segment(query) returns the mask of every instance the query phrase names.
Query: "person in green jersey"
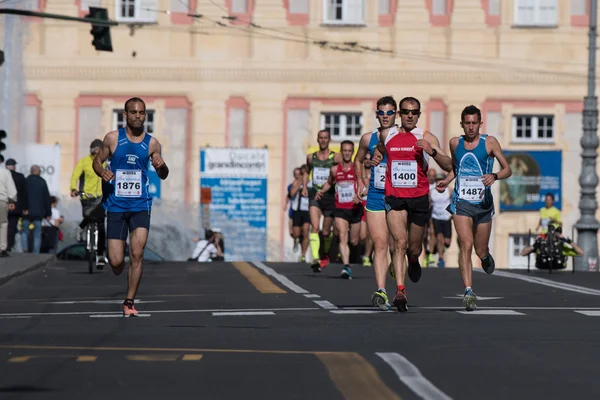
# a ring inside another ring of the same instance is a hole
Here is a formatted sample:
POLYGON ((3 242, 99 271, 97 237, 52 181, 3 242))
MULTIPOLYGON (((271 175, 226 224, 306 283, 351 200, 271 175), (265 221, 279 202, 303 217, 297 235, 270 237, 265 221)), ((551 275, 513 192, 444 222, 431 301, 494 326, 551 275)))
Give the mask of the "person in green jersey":
POLYGON ((333 237, 332 231, 335 191, 334 187, 326 192, 317 200, 315 197, 316 193, 321 190, 324 184, 329 178, 331 167, 341 162, 341 155, 336 153, 329 149, 331 138, 329 130, 319 130, 317 137, 319 147, 318 151, 307 155, 307 161, 306 163, 308 171, 304 176, 304 183, 302 192, 302 196, 309 196, 309 211, 311 227, 309 238, 310 247, 313 260, 311 267, 314 272, 319 272, 329 264, 329 257, 328 255, 333 237), (323 254, 321 257, 321 239, 323 239, 323 254), (320 231, 321 216, 323 219, 322 231, 320 231))

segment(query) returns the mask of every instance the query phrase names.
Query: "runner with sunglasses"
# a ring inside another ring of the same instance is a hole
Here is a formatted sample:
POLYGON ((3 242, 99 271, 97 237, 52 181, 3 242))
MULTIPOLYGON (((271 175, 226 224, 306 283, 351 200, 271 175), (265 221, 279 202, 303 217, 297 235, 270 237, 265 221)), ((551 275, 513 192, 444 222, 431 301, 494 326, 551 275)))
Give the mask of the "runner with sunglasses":
POLYGON ((399 103, 401 124, 399 128, 393 127, 382 133, 371 163, 377 164, 382 161, 383 155, 387 156, 385 192, 386 222, 394 242, 395 254, 392 261, 398 290, 392 304, 401 312, 408 311, 405 286, 406 264, 406 254, 408 257, 408 276, 412 282, 418 282, 421 276, 421 268, 419 259, 422 249, 425 228, 429 218, 429 185, 427 174, 429 157, 433 158, 442 169, 449 172, 453 169, 452 160, 440 147, 438 139, 431 133, 416 127, 421 112, 419 100, 413 97, 405 97, 399 103))
MULTIPOLYGON (((393 254, 393 244, 390 240, 385 214, 385 192, 386 170, 387 164, 384 156, 383 162, 376 166, 371 166, 370 179, 366 182, 362 180, 358 180, 358 193, 362 193, 364 186, 368 186, 368 193, 367 202, 365 207, 367 227, 370 236, 373 241, 374 249, 373 264, 377 289, 372 296, 372 305, 388 311, 391 307, 386 290, 386 276, 388 269, 388 250, 393 254)), ((380 139, 380 134, 387 131, 395 126, 397 111, 397 102, 392 96, 384 96, 377 101, 375 115, 381 127, 371 132, 366 133, 361 137, 358 150, 354 160, 357 175, 363 176, 364 161, 368 155, 372 158, 380 139)))

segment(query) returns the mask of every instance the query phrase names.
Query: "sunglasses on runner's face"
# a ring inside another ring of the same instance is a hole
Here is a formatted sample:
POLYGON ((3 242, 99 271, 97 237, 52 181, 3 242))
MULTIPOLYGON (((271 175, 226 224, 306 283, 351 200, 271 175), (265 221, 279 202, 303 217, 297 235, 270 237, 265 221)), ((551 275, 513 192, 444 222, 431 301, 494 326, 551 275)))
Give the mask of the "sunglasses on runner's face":
POLYGON ((420 114, 420 110, 413 110, 405 109, 401 109, 400 112, 403 115, 408 115, 410 112, 413 115, 418 115, 420 114))
POLYGON ((396 110, 391 110, 385 111, 381 110, 377 110, 376 114, 381 116, 385 115, 390 116, 394 115, 396 112, 396 110))

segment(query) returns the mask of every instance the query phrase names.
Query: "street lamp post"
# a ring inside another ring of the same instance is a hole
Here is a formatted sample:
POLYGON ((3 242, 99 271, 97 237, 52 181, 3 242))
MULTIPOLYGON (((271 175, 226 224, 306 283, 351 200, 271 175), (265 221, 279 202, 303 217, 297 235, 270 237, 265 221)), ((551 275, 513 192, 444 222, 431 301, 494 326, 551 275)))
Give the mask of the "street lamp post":
POLYGON ((597 148, 599 147, 599 139, 597 134, 598 118, 597 98, 595 94, 596 82, 595 84, 597 19, 597 0, 590 0, 589 30, 588 89, 587 95, 584 100, 583 121, 583 135, 580 142, 582 147, 582 167, 579 179, 581 193, 579 205, 580 217, 575 226, 578 233, 577 242, 584 251, 584 256, 574 258, 574 269, 578 271, 592 270, 598 272, 598 241, 597 234, 600 227, 600 223, 596 220, 595 215, 598 205, 596 198, 596 190, 599 180, 596 171, 597 148))

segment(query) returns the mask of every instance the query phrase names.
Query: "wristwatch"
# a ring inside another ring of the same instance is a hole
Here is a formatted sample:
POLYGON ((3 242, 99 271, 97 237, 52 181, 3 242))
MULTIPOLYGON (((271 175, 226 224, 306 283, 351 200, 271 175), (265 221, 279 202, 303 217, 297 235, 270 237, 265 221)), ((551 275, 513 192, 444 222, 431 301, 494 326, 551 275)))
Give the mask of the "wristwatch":
POLYGON ((429 155, 433 158, 435 158, 436 154, 437 156, 437 150, 435 149, 431 149, 433 150, 431 155, 429 155))
POLYGON ((495 181, 499 180, 498 175, 495 173, 490 174, 494 177, 495 181))

